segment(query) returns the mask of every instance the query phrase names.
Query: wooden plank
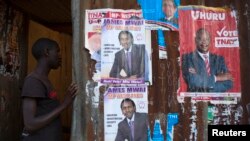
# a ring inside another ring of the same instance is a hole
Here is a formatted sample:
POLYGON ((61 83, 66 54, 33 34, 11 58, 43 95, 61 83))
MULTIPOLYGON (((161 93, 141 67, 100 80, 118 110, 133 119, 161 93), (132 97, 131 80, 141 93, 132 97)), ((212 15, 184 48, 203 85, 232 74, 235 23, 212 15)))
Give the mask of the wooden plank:
POLYGON ((0 0, 0 140, 5 141, 20 140, 20 134, 22 127, 21 98, 20 100, 22 82, 23 80, 23 75, 27 69, 25 67, 28 65, 20 66, 28 62, 25 58, 26 53, 27 49, 24 43, 26 38, 25 37, 27 34, 27 26, 24 26, 24 15, 19 11, 8 5, 6 1, 0 0))
POLYGON ((87 71, 88 65, 88 61, 87 54, 88 53, 83 51, 84 43, 84 17, 85 19, 84 13, 85 15, 84 10, 89 8, 91 3, 91 0, 83 0, 85 1, 77 0, 72 0, 71 3, 72 12, 72 16, 73 40, 73 50, 72 55, 73 59, 73 80, 77 83, 79 87, 79 91, 74 102, 73 109, 73 117, 71 135, 71 141, 75 141, 92 140, 89 136, 88 132, 92 130, 88 123, 91 121, 89 113, 90 113, 90 109, 87 102, 86 101, 86 93, 85 88, 88 77, 87 71))

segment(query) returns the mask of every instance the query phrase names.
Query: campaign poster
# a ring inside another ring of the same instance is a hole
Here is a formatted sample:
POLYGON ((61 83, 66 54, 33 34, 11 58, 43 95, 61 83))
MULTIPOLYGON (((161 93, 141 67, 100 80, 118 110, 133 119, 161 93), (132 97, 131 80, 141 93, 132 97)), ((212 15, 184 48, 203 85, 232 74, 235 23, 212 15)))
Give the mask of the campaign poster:
POLYGON ((236 16, 236 12, 228 8, 217 8, 201 6, 181 6, 179 9, 179 19, 180 51, 181 70, 180 75, 180 88, 178 92, 178 97, 191 97, 195 100, 216 101, 216 102, 230 99, 230 97, 241 97, 240 72, 240 64, 239 43, 236 16))
POLYGON ((112 14, 124 12, 118 16, 122 16, 123 17, 118 17, 116 18, 128 19, 132 17, 133 16, 138 18, 142 18, 142 14, 141 10, 126 10, 126 12, 123 11, 125 10, 117 9, 112 9, 106 8, 108 9, 99 9, 85 10, 85 48, 88 49, 92 59, 96 61, 95 68, 97 73, 100 73, 101 71, 101 26, 101 22, 102 18, 112 17, 117 16, 112 14))
POLYGON ((101 19, 106 16, 108 9, 96 9, 92 10, 85 10, 85 48, 88 49, 91 56, 91 59, 95 60, 96 62, 95 66, 96 72, 100 72, 101 70, 101 57, 100 53, 101 49, 101 19))
POLYGON ((179 27, 178 22, 178 8, 180 5, 180 0, 138 0, 138 2, 142 9, 143 13, 143 17, 146 21, 146 28, 152 30, 156 30, 160 29, 163 30, 167 30, 178 31, 179 27))
POLYGON ((159 59, 167 59, 167 44, 165 40, 164 31, 160 29, 157 31, 157 39, 159 51, 159 59))
POLYGON ((132 99, 135 103, 136 107, 136 112, 144 113, 148 113, 148 90, 146 84, 145 86, 127 87, 109 87, 105 93, 104 96, 104 131, 105 141, 114 141, 117 133, 118 127, 118 123, 124 119, 125 117, 122 113, 120 106, 123 99, 128 98, 132 99))
POLYGON ((122 15, 126 14, 126 11, 122 12, 117 12, 115 11, 111 13, 110 12, 109 17, 102 19, 102 31, 101 44, 102 48, 101 53, 101 83, 108 84, 144 84, 152 79, 151 74, 151 59, 150 55, 151 49, 146 43, 145 38, 146 40, 145 22, 143 19, 139 18, 135 15, 128 19, 122 15))

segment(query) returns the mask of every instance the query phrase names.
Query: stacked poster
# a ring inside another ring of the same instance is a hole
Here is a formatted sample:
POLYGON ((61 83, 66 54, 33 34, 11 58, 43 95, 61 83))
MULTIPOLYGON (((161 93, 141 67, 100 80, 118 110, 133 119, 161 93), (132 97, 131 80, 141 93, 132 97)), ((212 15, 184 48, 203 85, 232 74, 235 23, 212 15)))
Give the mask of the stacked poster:
POLYGON ((137 86, 135 87, 109 87, 104 95, 104 123, 105 137, 105 141, 114 141, 117 133, 118 127, 118 123, 125 119, 120 106, 121 102, 124 98, 128 98, 132 99, 135 103, 136 107, 136 112, 147 113, 148 113, 148 94, 147 86, 137 86))
POLYGON ((102 49, 101 42, 101 32, 102 28, 101 26, 101 22, 103 18, 109 18, 107 17, 113 18, 120 19, 118 18, 125 19, 129 19, 132 17, 142 18, 142 14, 141 10, 130 10, 112 9, 95 9, 91 10, 86 10, 85 13, 85 48, 88 49, 91 56, 91 59, 95 60, 96 62, 95 68, 97 72, 100 72, 101 70, 101 47, 102 49))
POLYGON ((148 113, 148 92, 146 82, 152 82, 151 69, 151 59, 150 55, 151 51, 151 40, 145 40, 145 38, 150 38, 148 33, 145 29, 145 22, 142 18, 142 11, 140 10, 103 9, 97 9, 93 10, 85 10, 85 46, 89 51, 92 59, 96 61, 95 67, 96 71, 95 80, 103 85, 113 85, 108 88, 104 95, 104 119, 105 141, 115 140, 119 122, 125 118, 120 107, 121 101, 126 98, 130 98, 135 102, 136 108, 136 112, 148 113))
POLYGON ((150 51, 150 46, 146 45, 145 36, 146 36, 145 27, 145 21, 136 15, 132 13, 124 10, 123 12, 115 11, 111 11, 109 15, 102 19, 102 26, 101 47, 102 45, 101 54, 101 83, 106 84, 143 84, 151 80, 150 72, 151 70, 149 66, 151 66, 150 51), (124 16, 122 15, 132 15, 134 16, 124 16))

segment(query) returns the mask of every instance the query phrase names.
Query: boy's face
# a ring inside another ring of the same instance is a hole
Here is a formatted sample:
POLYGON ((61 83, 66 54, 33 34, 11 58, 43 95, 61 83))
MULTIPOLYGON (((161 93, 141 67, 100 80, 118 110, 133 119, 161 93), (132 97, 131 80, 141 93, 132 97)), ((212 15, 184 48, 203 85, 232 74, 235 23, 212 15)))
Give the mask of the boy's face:
POLYGON ((61 66, 62 60, 60 52, 60 49, 57 45, 56 47, 51 48, 53 49, 48 50, 48 58, 50 66, 52 69, 56 69, 61 66))

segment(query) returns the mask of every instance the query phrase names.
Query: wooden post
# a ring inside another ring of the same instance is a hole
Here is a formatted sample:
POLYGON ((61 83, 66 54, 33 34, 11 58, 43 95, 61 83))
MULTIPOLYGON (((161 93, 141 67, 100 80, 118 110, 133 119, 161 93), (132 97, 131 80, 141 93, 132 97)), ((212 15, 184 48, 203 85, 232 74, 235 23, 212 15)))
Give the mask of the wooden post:
POLYGON ((73 44, 72 56, 73 72, 73 77, 72 75, 73 81, 74 81, 78 84, 79 88, 78 94, 74 102, 73 107, 72 127, 71 132, 71 141, 81 141, 88 140, 88 132, 87 123, 89 120, 89 110, 86 105, 86 95, 85 88, 87 80, 88 74, 86 69, 88 65, 87 56, 87 52, 84 52, 84 19, 84 9, 88 8, 91 2, 91 0, 83 0, 85 1, 77 0, 73 0, 71 1, 72 7, 72 12, 73 44))

